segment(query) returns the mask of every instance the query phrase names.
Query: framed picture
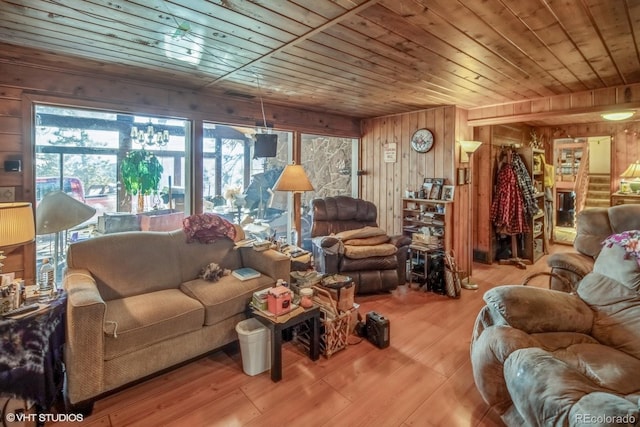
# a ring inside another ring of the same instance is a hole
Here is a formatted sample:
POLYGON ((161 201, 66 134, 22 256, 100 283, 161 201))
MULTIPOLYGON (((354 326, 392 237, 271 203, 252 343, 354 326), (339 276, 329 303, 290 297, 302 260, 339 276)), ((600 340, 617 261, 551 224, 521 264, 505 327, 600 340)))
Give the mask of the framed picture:
POLYGON ((423 190, 424 198, 426 199, 430 199, 430 197, 433 185, 431 182, 424 182, 423 185, 423 190))
POLYGON ((4 287, 12 284, 14 279, 15 279, 15 272, 10 272, 12 273, 4 273, 0 274, 0 286, 4 287))
POLYGON ((442 187, 444 183, 444 178, 424 178, 423 188, 425 189, 425 198, 428 199, 440 200, 441 195, 442 187), (431 187, 430 191, 427 191, 427 185, 431 183, 431 187))
POLYGON ((440 198, 441 193, 442 189, 442 185, 437 183, 433 183, 429 199, 439 200, 440 198))
POLYGON ((442 195, 442 200, 449 201, 453 201, 454 199, 455 186, 451 185, 445 185, 443 186, 442 195))

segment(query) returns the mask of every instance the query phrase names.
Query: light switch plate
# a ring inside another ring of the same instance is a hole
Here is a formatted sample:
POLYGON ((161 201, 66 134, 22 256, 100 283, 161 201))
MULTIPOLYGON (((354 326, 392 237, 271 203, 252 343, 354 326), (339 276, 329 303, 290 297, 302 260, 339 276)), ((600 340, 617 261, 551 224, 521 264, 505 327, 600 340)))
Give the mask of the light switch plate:
POLYGON ((14 202, 15 200, 15 187, 0 187, 0 202, 14 202))

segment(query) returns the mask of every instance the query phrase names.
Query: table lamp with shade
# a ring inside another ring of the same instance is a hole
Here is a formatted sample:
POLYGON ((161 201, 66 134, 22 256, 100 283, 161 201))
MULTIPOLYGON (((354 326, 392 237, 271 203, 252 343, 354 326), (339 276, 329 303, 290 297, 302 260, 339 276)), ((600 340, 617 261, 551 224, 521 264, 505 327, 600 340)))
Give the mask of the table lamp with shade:
POLYGON ((11 203, 0 203, 0 274, 2 271, 2 261, 6 258, 5 253, 9 253, 21 246, 34 240, 35 234, 33 212, 31 203, 25 202, 15 202, 11 203))
POLYGON ((621 192, 625 192, 622 188, 627 187, 631 192, 640 193, 640 161, 637 161, 629 165, 629 167, 619 176, 622 178, 621 185, 621 192))
POLYGON ((300 197, 300 193, 308 191, 315 191, 302 165, 293 164, 287 165, 274 185, 272 191, 283 191, 292 192, 294 196, 294 223, 297 236, 295 244, 300 247, 302 238, 301 233, 301 225, 300 210, 301 206, 300 197))
MULTIPOLYGON (((472 190, 470 186, 468 190, 468 198, 469 222, 467 230, 468 246, 468 273, 466 278, 462 283, 462 287, 466 289, 473 290, 478 289, 478 285, 471 281, 471 265, 473 261, 473 248, 472 233, 473 219, 472 190)), ((483 143, 479 141, 463 140, 460 143, 461 149, 466 155, 470 165, 469 172, 471 172, 471 158, 473 154, 483 143)), ((471 173, 468 173, 469 178, 468 183, 472 183, 470 178, 471 173)))
POLYGON ((60 232, 65 231, 84 222, 93 217, 96 211, 93 207, 87 205, 81 202, 61 191, 53 191, 45 195, 39 203, 36 209, 36 235, 43 235, 55 233, 55 241, 53 263, 57 275, 57 269, 59 260, 60 246, 60 232))

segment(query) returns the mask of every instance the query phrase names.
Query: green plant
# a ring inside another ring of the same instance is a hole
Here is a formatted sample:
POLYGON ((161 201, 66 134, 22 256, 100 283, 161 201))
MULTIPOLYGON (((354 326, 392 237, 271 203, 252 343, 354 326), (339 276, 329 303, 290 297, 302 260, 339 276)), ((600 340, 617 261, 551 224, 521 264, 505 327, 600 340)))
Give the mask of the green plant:
POLYGON ((127 194, 138 197, 138 212, 144 212, 144 196, 158 193, 158 189, 163 170, 164 169, 155 155, 143 149, 139 150, 133 150, 127 153, 121 164, 122 183, 127 194))

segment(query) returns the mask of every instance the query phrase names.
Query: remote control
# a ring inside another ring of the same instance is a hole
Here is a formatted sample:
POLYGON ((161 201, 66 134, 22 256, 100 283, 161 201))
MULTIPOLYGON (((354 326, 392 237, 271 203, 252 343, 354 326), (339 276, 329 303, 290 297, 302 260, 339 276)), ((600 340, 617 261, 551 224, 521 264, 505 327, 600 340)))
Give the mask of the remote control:
POLYGON ((40 306, 36 303, 25 305, 14 309, 12 309, 4 313, 3 314, 4 317, 16 316, 21 315, 37 310, 40 306))

